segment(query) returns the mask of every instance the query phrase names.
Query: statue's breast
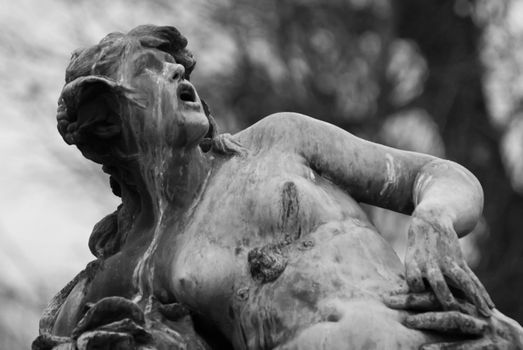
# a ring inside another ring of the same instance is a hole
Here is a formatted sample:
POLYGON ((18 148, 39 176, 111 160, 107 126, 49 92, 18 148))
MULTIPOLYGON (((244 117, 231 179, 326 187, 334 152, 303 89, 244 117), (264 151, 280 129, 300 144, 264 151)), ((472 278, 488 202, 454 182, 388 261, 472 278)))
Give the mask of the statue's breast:
POLYGON ((249 258, 254 256, 253 250, 268 244, 285 245, 305 237, 320 225, 329 222, 342 221, 352 217, 366 220, 366 216, 355 201, 339 188, 310 169, 298 155, 276 155, 268 153, 230 160, 216 171, 182 235, 164 246, 176 247, 172 265, 172 287, 178 299, 196 309, 206 309, 211 303, 218 314, 227 312, 226 308, 232 295, 241 294, 242 282, 251 278, 249 258), (223 310, 215 305, 223 305, 223 310))

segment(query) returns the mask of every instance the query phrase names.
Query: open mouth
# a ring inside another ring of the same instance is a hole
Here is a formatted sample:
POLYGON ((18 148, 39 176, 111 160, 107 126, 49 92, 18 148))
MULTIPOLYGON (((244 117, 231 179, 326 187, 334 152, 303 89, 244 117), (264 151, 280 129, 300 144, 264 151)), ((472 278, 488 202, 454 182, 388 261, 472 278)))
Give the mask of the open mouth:
POLYGON ((195 90, 191 84, 187 82, 183 82, 178 86, 177 93, 178 97, 181 101, 186 102, 193 102, 191 103, 197 102, 196 99, 196 94, 195 90))

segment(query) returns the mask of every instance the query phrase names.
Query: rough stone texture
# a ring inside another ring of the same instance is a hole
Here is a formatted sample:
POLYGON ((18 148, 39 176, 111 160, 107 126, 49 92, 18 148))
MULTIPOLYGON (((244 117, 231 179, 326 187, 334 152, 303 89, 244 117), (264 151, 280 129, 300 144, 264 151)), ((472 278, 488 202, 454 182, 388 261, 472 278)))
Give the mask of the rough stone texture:
POLYGON ((287 258, 279 245, 270 245, 260 248, 255 248, 248 253, 248 262, 250 267, 250 271, 253 278, 254 279, 263 283, 271 282, 278 278, 283 272, 287 264, 287 258))
POLYGON ((457 238, 473 229, 482 211, 482 188, 472 174, 457 164, 426 155, 402 151, 361 140, 340 129, 294 112, 272 115, 236 135, 218 135, 214 119, 188 80, 195 61, 185 47, 188 41, 173 27, 141 26, 126 34, 113 33, 94 46, 75 53, 67 70, 66 83, 59 101, 58 128, 66 143, 75 144, 86 157, 103 165, 104 171, 110 174, 112 191, 122 198, 122 206, 95 226, 89 245, 97 259, 54 298, 41 321, 41 334, 33 344, 33 349, 290 349, 413 349, 432 342, 437 347, 462 344, 463 348, 492 347, 516 349, 523 345, 522 327, 497 312, 486 291, 463 260, 457 238), (405 267, 369 221, 358 201, 413 215, 405 267))

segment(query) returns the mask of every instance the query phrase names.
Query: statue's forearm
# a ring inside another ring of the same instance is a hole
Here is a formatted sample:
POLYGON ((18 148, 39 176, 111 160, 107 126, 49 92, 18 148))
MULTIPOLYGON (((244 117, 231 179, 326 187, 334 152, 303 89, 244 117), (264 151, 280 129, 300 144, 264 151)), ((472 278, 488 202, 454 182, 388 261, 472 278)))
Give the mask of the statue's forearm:
POLYGON ((481 186, 475 176, 462 166, 453 162, 433 157, 429 155, 395 149, 359 139, 338 129, 326 128, 323 132, 326 146, 313 148, 312 153, 313 165, 319 165, 326 175, 345 188, 356 200, 399 212, 437 221, 444 219, 450 219, 454 229, 460 237, 471 231, 476 225, 481 215, 483 204, 483 192, 481 186), (313 152, 321 148, 321 153, 313 152))
POLYGON ((467 170, 463 167, 453 162, 439 159, 435 159, 423 166, 419 171, 414 182, 413 191, 413 201, 415 208, 413 215, 429 219, 431 217, 435 215, 446 218, 451 220, 454 229, 460 237, 471 231, 476 225, 481 215, 483 204, 483 192, 481 186, 476 178, 467 170))

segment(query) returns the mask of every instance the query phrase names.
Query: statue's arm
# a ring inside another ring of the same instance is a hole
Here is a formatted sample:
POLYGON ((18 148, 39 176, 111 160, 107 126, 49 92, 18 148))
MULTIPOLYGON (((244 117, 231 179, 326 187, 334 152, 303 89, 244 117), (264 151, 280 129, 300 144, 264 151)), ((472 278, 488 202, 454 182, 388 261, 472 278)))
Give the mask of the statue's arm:
POLYGON ((268 124, 275 124, 269 130, 279 147, 301 154, 312 169, 344 189, 357 201, 416 216, 431 215, 437 212, 440 217, 447 217, 452 223, 454 229, 460 237, 471 231, 476 225, 481 214, 483 205, 483 191, 478 181, 468 170, 456 163, 420 153, 404 151, 361 139, 333 125, 306 116, 293 113, 280 113, 266 118, 268 124))
POLYGON ((400 150, 360 139, 332 125, 324 124, 323 127, 317 127, 317 145, 310 144, 303 147, 303 156, 309 161, 311 166, 336 183, 343 187, 358 201, 410 215, 416 218, 427 219, 437 217, 438 224, 448 223, 460 238, 465 235, 475 227, 481 215, 483 204, 483 191, 477 179, 467 169, 456 163, 419 153, 400 150))
POLYGON ((483 204, 483 191, 477 179, 465 168, 455 163, 427 155, 399 150, 363 140, 333 125, 297 114, 284 113, 269 117, 267 123, 275 124, 269 129, 275 146, 298 153, 311 168, 344 189, 356 200, 412 215, 412 220, 409 230, 406 264, 406 278, 411 291, 420 292, 426 289, 424 278, 446 309, 459 309, 458 302, 449 288, 447 281, 462 290, 484 316, 489 315, 493 304, 483 286, 466 264, 459 246, 458 237, 470 232, 476 225, 481 215, 483 204))

